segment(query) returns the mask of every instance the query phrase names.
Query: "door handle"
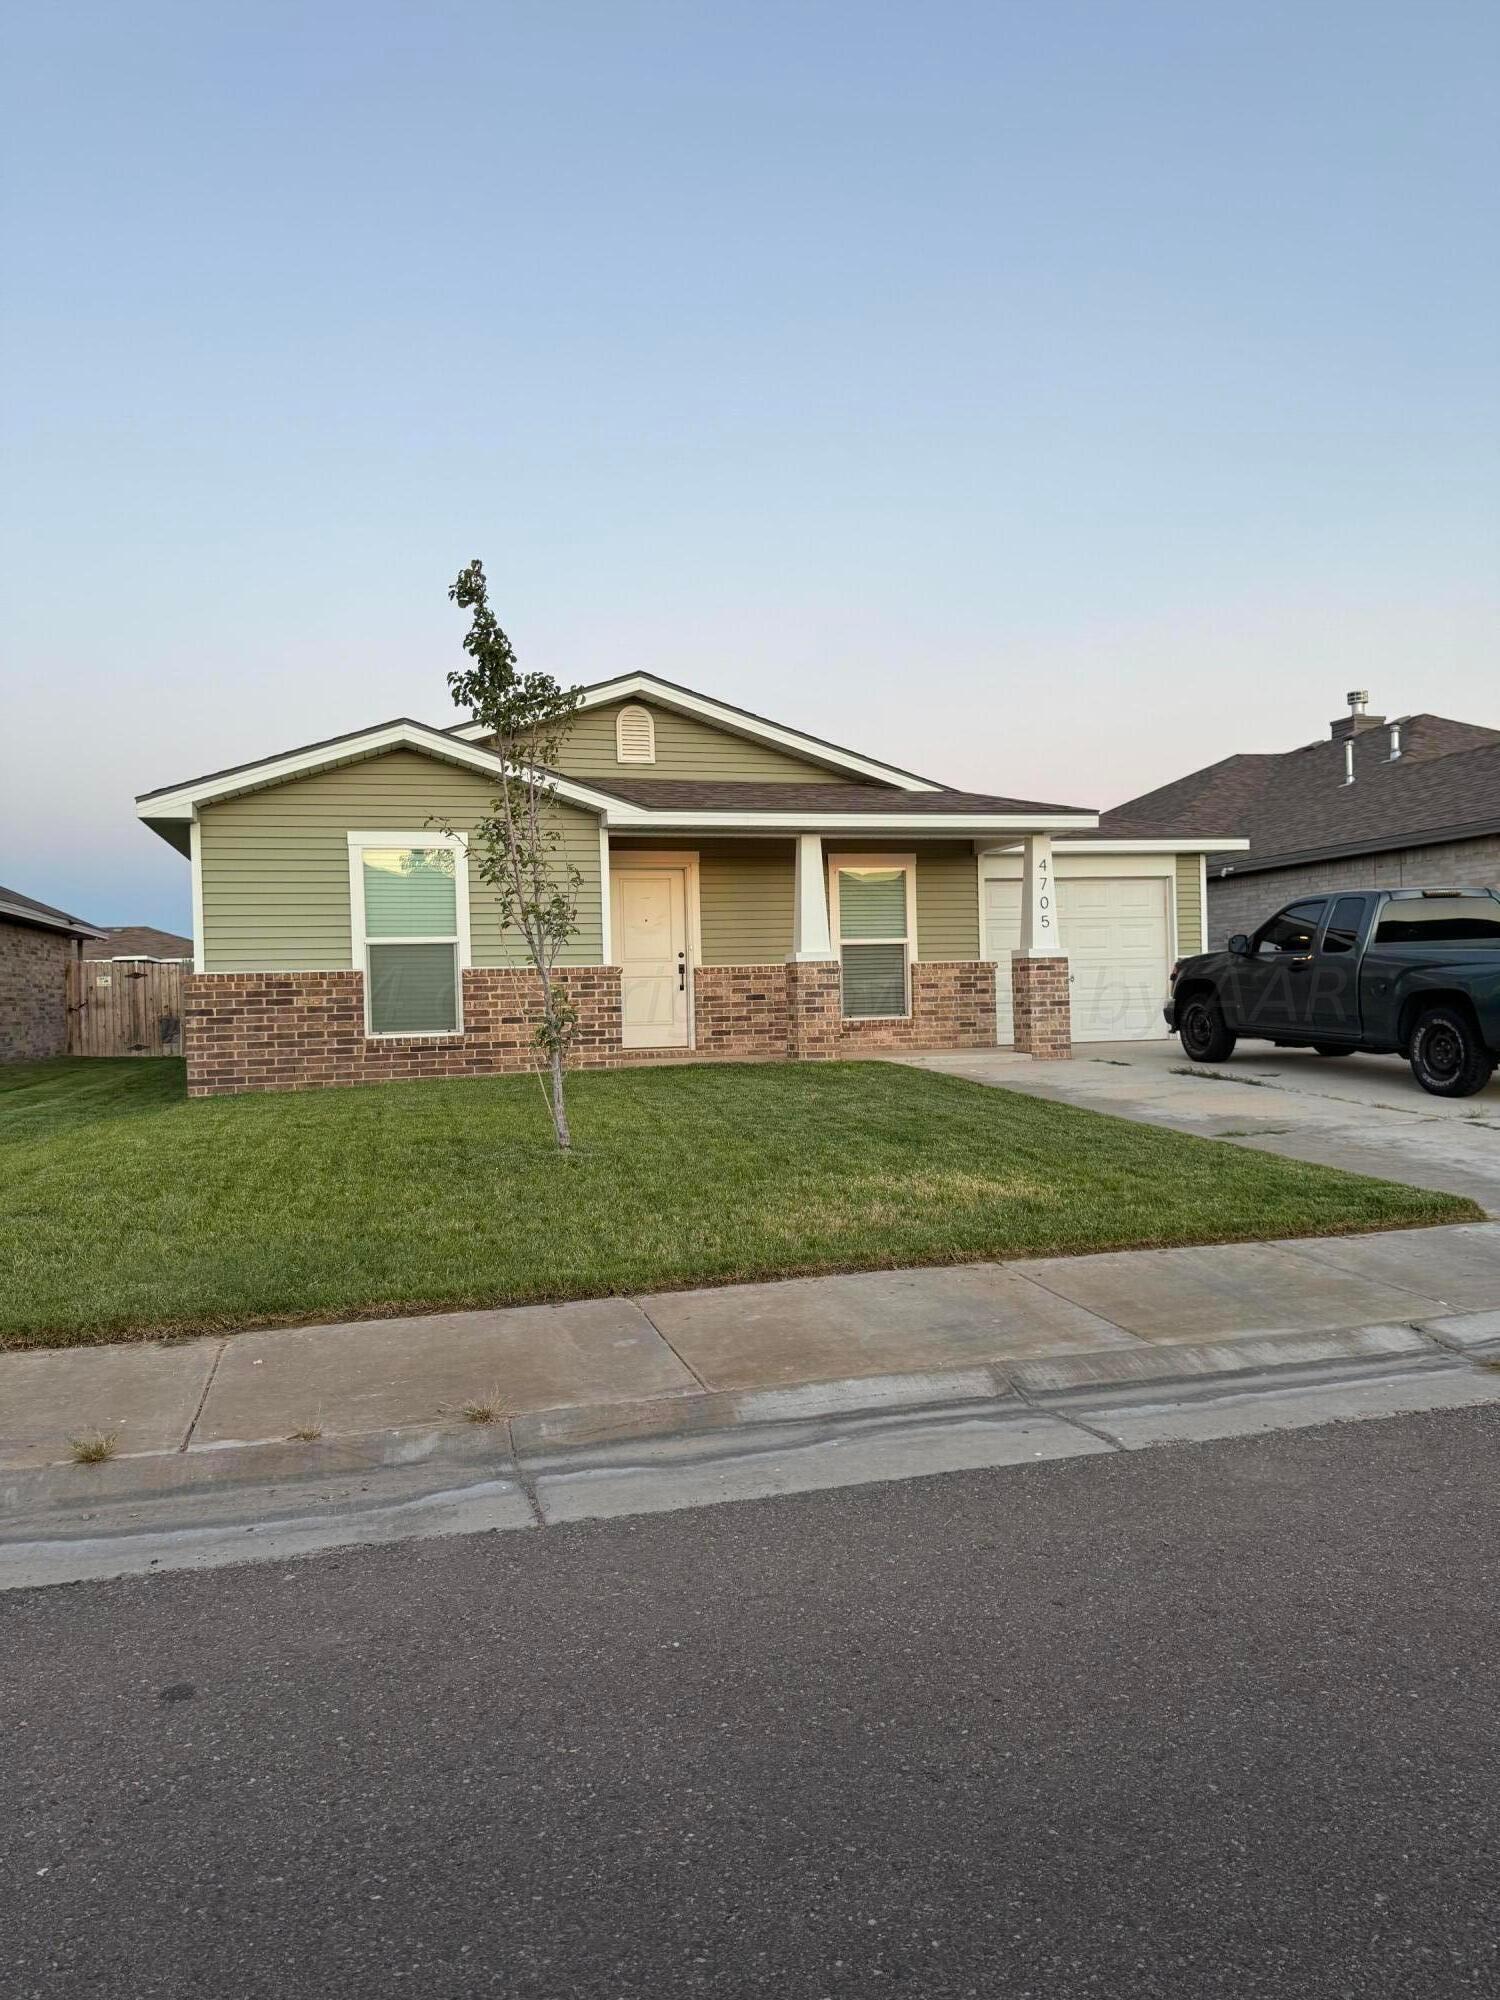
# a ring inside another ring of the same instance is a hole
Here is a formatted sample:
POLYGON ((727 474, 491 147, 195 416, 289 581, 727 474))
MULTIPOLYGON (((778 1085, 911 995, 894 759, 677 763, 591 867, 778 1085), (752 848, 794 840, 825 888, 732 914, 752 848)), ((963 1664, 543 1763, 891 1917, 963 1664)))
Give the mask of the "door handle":
POLYGON ((1289 958, 1288 964, 1294 969, 1301 970, 1306 968, 1312 961, 1311 954, 1289 958))
POLYGON ((678 952, 679 991, 686 991, 686 977, 685 952, 678 952))

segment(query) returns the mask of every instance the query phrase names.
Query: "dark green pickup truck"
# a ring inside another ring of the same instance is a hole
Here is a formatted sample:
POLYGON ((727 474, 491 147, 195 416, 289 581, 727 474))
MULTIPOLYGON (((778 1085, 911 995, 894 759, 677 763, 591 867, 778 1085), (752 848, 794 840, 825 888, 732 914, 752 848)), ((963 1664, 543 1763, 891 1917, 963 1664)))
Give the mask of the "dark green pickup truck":
POLYGON ((1433 1094, 1454 1097, 1473 1095, 1488 1082, 1500 1057, 1500 897, 1492 890, 1404 889, 1307 897, 1287 905, 1251 935, 1234 935, 1226 951, 1185 958, 1172 968, 1167 1024, 1178 1032, 1184 1051, 1195 1063, 1226 1061, 1241 1037, 1333 1056, 1359 1051, 1396 1052, 1408 1058, 1419 1085, 1433 1094))

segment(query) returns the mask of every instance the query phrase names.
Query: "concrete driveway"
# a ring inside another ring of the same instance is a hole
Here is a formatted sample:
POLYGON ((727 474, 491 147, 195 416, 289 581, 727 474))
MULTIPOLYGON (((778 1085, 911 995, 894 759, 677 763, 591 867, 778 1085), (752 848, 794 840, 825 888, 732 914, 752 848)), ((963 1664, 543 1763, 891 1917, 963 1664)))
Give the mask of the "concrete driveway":
POLYGON ((1288 1156, 1468 1196, 1493 1216, 1500 1215, 1500 1080, 1472 1099, 1444 1100, 1421 1091, 1404 1062, 1393 1056, 1354 1055, 1329 1059, 1267 1045, 1241 1044, 1227 1064, 1195 1069, 1173 1041, 1078 1044, 1069 1062, 1039 1062, 1007 1050, 930 1053, 897 1058, 919 1067, 1288 1156))

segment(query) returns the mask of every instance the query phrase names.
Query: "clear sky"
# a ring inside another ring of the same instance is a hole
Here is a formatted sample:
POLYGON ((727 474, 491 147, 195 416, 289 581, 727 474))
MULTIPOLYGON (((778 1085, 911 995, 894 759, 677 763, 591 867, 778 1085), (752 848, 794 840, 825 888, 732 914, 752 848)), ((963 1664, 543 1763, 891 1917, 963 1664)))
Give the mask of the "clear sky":
POLYGON ((1103 806, 1234 750, 1284 748, 1320 733, 1354 685, 1392 714, 1426 707, 1500 726, 1500 9, 1493 0, 930 0, 703 0, 697 5, 611 0, 48 2, 10 12, 3 92, 4 673, 0 881, 102 921, 188 922, 187 865, 133 820, 133 793, 404 712, 442 722, 462 623, 444 593, 463 561, 481 555, 521 660, 579 681, 643 667, 956 784, 1103 806))

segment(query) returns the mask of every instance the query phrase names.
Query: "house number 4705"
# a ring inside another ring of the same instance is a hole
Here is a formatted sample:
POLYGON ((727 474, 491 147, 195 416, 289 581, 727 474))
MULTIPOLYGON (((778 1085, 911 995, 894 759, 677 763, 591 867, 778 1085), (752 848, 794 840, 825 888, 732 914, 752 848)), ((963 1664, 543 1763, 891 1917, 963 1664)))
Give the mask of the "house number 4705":
POLYGON ((1051 911, 1052 907, 1050 857, 1043 856, 1036 863, 1035 905, 1035 921, 1039 932, 1048 932, 1052 927, 1051 911))

